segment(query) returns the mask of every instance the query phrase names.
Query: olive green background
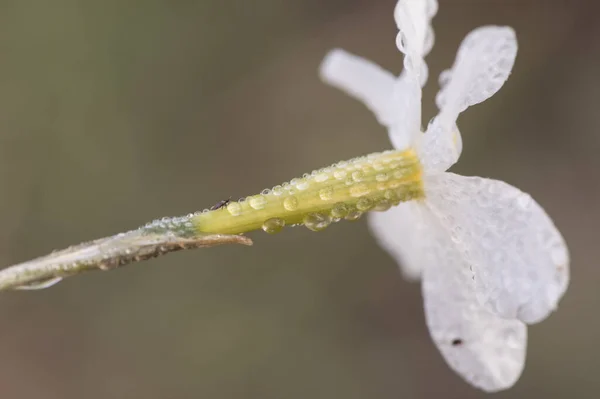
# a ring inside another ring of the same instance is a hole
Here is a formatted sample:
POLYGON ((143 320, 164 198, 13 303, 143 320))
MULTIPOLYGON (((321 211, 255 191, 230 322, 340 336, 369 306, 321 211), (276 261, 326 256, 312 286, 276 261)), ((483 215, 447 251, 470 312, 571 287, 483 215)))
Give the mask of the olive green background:
MULTIPOLYGON (((317 67, 328 49, 339 46, 399 71, 403 61, 394 44, 393 0, 207 0, 203 1, 113 0, 5 0, 0 2, 0 263, 7 266, 72 244, 136 227, 156 217, 181 215, 210 206, 223 198, 249 195, 334 162, 391 147, 384 130, 361 104, 318 81, 317 67)), ((404 282, 393 260, 378 248, 364 222, 335 224, 320 234, 294 227, 272 237, 256 231, 254 247, 222 247, 179 253, 108 273, 90 273, 38 292, 12 292, 0 294, 0 398, 88 399, 109 398, 313 399, 318 398, 481 398, 486 395, 468 386, 447 367, 430 340, 424 323, 419 284, 404 282)), ((568 241, 572 255, 572 283, 556 314, 531 328, 527 364, 520 382, 496 398, 596 398, 600 389, 599 205, 600 129, 600 4, 590 0, 443 0, 435 20, 436 44, 428 59, 431 79, 424 93, 424 123, 434 115, 437 74, 451 65, 458 43, 472 29, 483 24, 506 24, 516 28, 520 47, 513 74, 498 95, 460 116, 465 150, 455 172, 503 179, 532 194, 550 213, 568 241)))

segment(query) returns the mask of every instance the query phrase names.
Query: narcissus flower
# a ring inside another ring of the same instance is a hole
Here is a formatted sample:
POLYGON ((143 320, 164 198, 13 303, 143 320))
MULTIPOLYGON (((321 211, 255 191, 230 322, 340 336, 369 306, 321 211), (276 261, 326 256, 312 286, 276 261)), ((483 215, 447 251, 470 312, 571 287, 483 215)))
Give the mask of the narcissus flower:
POLYGON ((398 48, 404 55, 404 71, 397 77, 371 62, 338 49, 331 52, 322 63, 321 76, 328 83, 343 90, 364 103, 387 129, 393 146, 398 150, 414 150, 423 169, 423 197, 404 202, 384 212, 370 214, 370 226, 380 245, 396 259, 407 277, 422 280, 425 314, 431 336, 448 364, 468 382, 486 391, 498 391, 512 386, 521 375, 525 358, 527 334, 526 325, 542 321, 554 310, 567 287, 569 279, 569 254, 563 238, 547 214, 531 196, 504 182, 486 178, 461 176, 447 171, 458 159, 462 150, 462 141, 456 123, 459 114, 471 106, 487 99, 499 90, 510 74, 517 52, 515 33, 510 27, 484 26, 469 33, 460 46, 453 67, 440 76, 441 89, 436 99, 439 113, 422 133, 421 126, 421 88, 427 80, 428 71, 424 59, 434 42, 430 21, 438 9, 436 0, 399 0, 394 15, 399 31, 396 42, 398 48))

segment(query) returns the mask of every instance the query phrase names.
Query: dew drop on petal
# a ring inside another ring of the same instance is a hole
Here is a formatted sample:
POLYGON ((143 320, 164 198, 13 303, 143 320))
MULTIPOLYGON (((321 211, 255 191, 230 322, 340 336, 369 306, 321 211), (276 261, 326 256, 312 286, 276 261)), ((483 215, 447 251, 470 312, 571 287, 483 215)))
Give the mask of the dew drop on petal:
POLYGON ((352 210, 345 216, 345 220, 350 221, 355 221, 359 219, 362 215, 362 212, 356 210, 352 210))
POLYGON ((283 194, 283 190, 282 186, 278 185, 278 186, 273 187, 272 192, 273 195, 279 196, 283 194))
POLYGON ((328 227, 331 223, 331 217, 328 215, 320 213, 310 213, 304 217, 303 222, 305 226, 309 229, 313 231, 319 231, 323 230, 328 227))
POLYGON ((349 212, 349 208, 346 204, 339 202, 341 203, 336 203, 333 207, 331 211, 331 216, 335 218, 342 218, 346 216, 349 212))
POLYGON ((254 196, 249 198, 249 203, 252 208, 258 210, 260 210, 264 208, 267 202, 266 198, 264 196, 260 195, 259 195, 254 196))
POLYGON ((297 209, 298 207, 298 199, 294 196, 289 196, 284 199, 283 204, 284 208, 289 211, 293 211, 297 209))
POLYGON ((314 180, 319 183, 326 181, 329 179, 329 175, 325 173, 320 173, 315 176, 314 180))
POLYGON ((357 201, 356 206, 357 210, 364 212, 369 210, 373 208, 374 204, 373 200, 367 197, 362 197, 364 198, 361 198, 357 201))
POLYGON ((364 173, 361 171, 357 171, 359 170, 352 172, 352 178, 355 182, 359 182, 363 180, 364 178, 364 173))
POLYGON ((373 209, 374 211, 378 211, 380 212, 389 210, 391 208, 392 204, 389 200, 385 199, 381 199, 377 201, 376 201, 375 205, 373 209))
POLYGON ((262 230, 270 234, 274 234, 280 232, 283 228, 285 226, 285 222, 283 219, 279 218, 271 218, 262 223, 262 230))
POLYGON ((350 195, 354 197, 360 197, 369 194, 370 190, 367 184, 358 184, 350 188, 350 195))
POLYGON ((336 170, 333 174, 336 179, 341 180, 345 179, 347 176, 347 172, 343 170, 336 170))
POLYGON ((333 189, 332 187, 325 187, 319 191, 319 197, 324 201, 328 201, 332 199, 334 190, 333 189))
POLYGON ((241 206, 238 202, 230 202, 227 206, 226 208, 229 213, 233 216, 238 216, 240 215, 242 211, 242 207, 241 206))

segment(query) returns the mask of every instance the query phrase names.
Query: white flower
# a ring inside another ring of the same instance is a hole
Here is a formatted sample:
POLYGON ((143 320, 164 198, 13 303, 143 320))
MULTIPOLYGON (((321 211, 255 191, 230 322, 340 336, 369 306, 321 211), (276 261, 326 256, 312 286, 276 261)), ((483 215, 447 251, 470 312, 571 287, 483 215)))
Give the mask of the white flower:
POLYGON ((433 45, 433 35, 430 22, 437 10, 437 0, 399 0, 394 14, 399 30, 397 46, 404 55, 404 71, 397 77, 369 61, 340 50, 333 50, 322 63, 321 74, 324 80, 362 101, 388 130, 392 144, 398 149, 415 148, 424 169, 425 200, 403 203, 386 212, 370 214, 370 226, 379 243, 398 261, 407 277, 422 280, 425 314, 431 336, 448 364, 471 384, 486 391, 498 391, 512 386, 521 374, 525 359, 527 332, 525 326, 545 319, 554 309, 567 288, 569 277, 569 254, 563 238, 541 206, 527 194, 504 182, 480 177, 465 177, 445 171, 459 159, 462 148, 461 136, 456 126, 457 115, 470 106, 482 102, 499 90, 509 76, 517 51, 515 34, 510 27, 485 26, 472 31, 461 44, 453 68, 440 76, 441 91, 435 99, 440 111, 422 134, 421 127, 421 88, 427 80, 427 67, 423 59, 433 45))

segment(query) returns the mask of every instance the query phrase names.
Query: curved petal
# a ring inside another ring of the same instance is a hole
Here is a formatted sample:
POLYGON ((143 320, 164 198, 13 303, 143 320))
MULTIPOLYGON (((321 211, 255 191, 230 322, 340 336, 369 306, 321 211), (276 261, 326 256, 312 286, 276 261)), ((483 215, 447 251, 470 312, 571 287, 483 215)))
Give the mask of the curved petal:
POLYGON ((400 32, 397 37, 398 48, 405 56, 403 73, 396 79, 390 73, 373 63, 339 49, 334 50, 325 57, 320 69, 321 76, 324 81, 344 91, 361 101, 374 113, 381 124, 387 127, 393 146, 398 149, 403 149, 411 145, 415 136, 421 132, 421 88, 427 80, 427 66, 422 58, 432 49, 434 39, 431 21, 437 10, 437 0, 399 0, 395 9, 394 16, 400 32))
POLYGON ((422 90, 417 80, 410 78, 405 69, 397 80, 393 89, 393 95, 391 101, 391 106, 395 112, 395 117, 392 124, 388 127, 389 138, 394 148, 400 150, 407 148, 413 143, 415 135, 421 135, 421 102, 422 90))
POLYGON ((422 87, 425 83, 427 78, 427 67, 423 60, 424 56, 428 54, 432 47, 434 42, 434 37, 431 25, 431 20, 437 11, 438 5, 436 0, 399 0, 396 5, 394 12, 394 16, 399 32, 397 36, 396 43, 399 50, 405 54, 405 71, 416 75, 422 87))
POLYGON ((426 321, 433 340, 450 367, 470 383, 486 391, 495 391, 511 387, 521 374, 524 365, 526 346, 526 328, 522 321, 505 319, 491 312, 480 302, 470 268, 470 264, 452 238, 436 212, 432 212, 428 202, 408 202, 381 213, 372 213, 369 217, 369 224, 380 245, 395 258, 402 268, 404 274, 410 278, 422 277, 426 321))
POLYGON ((424 253, 423 242, 420 234, 415 232, 425 226, 421 219, 420 208, 418 204, 414 202, 405 202, 391 208, 387 211, 383 212, 373 212, 368 215, 368 221, 370 229, 380 246, 391 255, 398 264, 405 278, 409 280, 419 280, 422 270, 424 253))
POLYGON ((449 366, 471 384, 485 391, 492 392, 509 388, 517 381, 522 372, 525 360, 527 335, 526 326, 519 320, 502 318, 490 312, 479 303, 468 264, 443 230, 433 228, 437 221, 432 221, 430 239, 431 247, 428 251, 427 263, 424 268, 422 285, 426 320, 431 336, 449 366))
POLYGON ((352 54, 341 49, 336 49, 329 52, 320 66, 320 77, 327 83, 343 91, 362 102, 371 110, 382 125, 389 126, 395 118, 390 107, 390 102, 396 79, 394 75, 373 62, 352 54))
POLYGON ((470 106, 482 102, 497 92, 507 79, 513 67, 517 51, 517 44, 514 31, 509 27, 486 26, 476 29, 466 36, 459 48, 455 62, 451 70, 443 72, 439 79, 442 87, 435 100, 441 111, 430 125, 420 144, 420 150, 425 168, 434 171, 445 171, 458 160, 460 152, 456 145, 458 131, 456 127, 456 121, 460 113, 470 106))
POLYGON ((569 279, 569 254, 564 239, 542 207, 527 194, 504 182, 478 177, 466 177, 448 173, 428 177, 425 182, 428 195, 427 204, 438 217, 460 253, 470 268, 479 299, 489 310, 505 318, 516 318, 526 323, 536 323, 544 319, 556 308, 568 285, 569 279))
POLYGON ((374 113, 380 124, 388 128, 390 139, 395 149, 405 149, 411 144, 413 135, 420 132, 421 114, 421 88, 415 80, 407 78, 404 72, 398 79, 375 63, 337 48, 330 52, 325 58, 320 68, 320 75, 323 81, 343 91, 362 102, 374 113))

